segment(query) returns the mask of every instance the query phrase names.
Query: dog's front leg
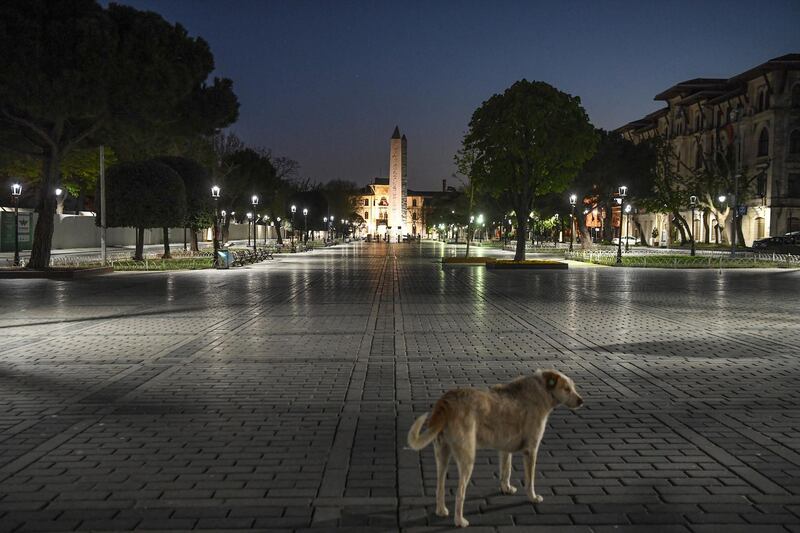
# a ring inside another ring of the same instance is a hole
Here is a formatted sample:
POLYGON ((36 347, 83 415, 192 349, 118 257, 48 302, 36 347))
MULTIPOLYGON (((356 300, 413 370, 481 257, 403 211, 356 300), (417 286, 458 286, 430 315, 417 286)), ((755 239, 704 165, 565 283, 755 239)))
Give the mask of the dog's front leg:
POLYGON ((517 489, 510 484, 510 479, 512 467, 512 453, 502 452, 499 453, 500 459, 500 488, 502 493, 507 494, 516 494, 517 489))
POLYGON ((536 462, 538 451, 538 445, 523 452, 524 462, 524 470, 525 480, 528 499, 533 503, 540 503, 543 501, 543 497, 536 494, 534 488, 535 476, 536 462))

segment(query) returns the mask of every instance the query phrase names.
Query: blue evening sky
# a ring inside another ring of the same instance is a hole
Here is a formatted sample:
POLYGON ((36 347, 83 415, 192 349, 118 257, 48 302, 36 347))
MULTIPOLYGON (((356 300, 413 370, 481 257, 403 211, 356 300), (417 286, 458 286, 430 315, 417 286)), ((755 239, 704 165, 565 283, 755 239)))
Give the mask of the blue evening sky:
POLYGON ((122 0, 125 4, 157 12, 210 42, 219 75, 232 78, 242 106, 239 121, 231 128, 249 144, 265 147, 300 161, 303 175, 320 182, 339 177, 363 184, 376 175, 387 175, 390 136, 396 123, 408 137, 410 188, 438 188, 454 171, 452 160, 474 109, 484 100, 522 78, 544 81, 580 97, 594 125, 612 129, 661 107, 652 96, 679 81, 697 77, 728 77, 779 55, 800 51, 800 0, 654 1, 398 1, 122 0))

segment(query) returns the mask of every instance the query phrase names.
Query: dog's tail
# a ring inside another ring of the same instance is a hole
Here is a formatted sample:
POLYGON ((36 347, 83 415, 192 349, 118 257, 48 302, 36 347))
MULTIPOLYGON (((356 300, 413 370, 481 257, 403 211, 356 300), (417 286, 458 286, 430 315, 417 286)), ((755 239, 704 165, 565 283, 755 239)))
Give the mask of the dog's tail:
POLYGON ((435 405, 432 413, 429 419, 427 413, 417 418, 408 433, 408 445, 415 450, 421 450, 430 444, 444 428, 446 421, 446 406, 440 401, 435 405), (428 427, 425 431, 420 433, 427 418, 429 420, 428 427))

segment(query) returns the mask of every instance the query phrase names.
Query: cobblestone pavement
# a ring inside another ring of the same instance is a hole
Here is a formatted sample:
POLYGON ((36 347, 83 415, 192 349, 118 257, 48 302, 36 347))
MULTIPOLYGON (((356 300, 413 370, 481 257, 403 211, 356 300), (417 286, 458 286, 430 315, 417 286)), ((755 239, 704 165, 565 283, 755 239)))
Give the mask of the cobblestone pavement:
MULTIPOLYGON (((500 495, 495 453, 480 451, 465 507, 472 531, 602 532, 800 532, 800 322, 800 272, 633 270, 575 267, 567 271, 489 271, 474 267, 440 268, 441 244, 412 245, 353 244, 230 271, 117 274, 79 281, 0 280, 0 531, 171 529, 237 530, 443 531, 453 523, 433 515, 435 467, 431 448, 418 453, 404 448, 405 434, 414 416, 426 412, 441 393, 454 386, 500 383, 539 367, 554 366, 573 376, 588 404, 582 411, 554 411, 541 449, 537 488, 546 501, 534 506, 522 497, 500 495)), ((520 484, 521 460, 515 457, 513 478, 520 484)), ((449 507, 456 475, 451 465, 449 507)))

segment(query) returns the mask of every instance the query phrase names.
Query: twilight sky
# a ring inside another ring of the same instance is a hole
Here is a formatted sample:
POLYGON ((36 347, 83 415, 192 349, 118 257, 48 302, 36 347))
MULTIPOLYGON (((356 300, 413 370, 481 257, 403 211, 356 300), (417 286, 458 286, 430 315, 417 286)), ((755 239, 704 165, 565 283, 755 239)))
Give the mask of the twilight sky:
POLYGON ((389 139, 396 123, 408 137, 410 189, 438 188, 454 172, 453 157, 475 107, 521 78, 544 81, 581 98, 593 124, 610 130, 660 107, 652 96, 679 81, 697 77, 728 77, 782 54, 800 51, 800 0, 632 1, 406 1, 122 0, 126 4, 156 12, 209 41, 219 75, 231 78, 241 104, 239 121, 231 129, 250 145, 266 147, 300 162, 302 175, 319 182, 341 177, 362 184, 388 172, 389 139))

